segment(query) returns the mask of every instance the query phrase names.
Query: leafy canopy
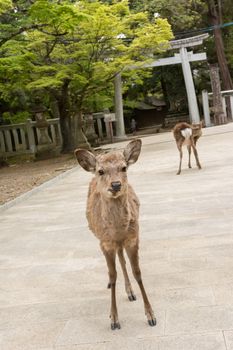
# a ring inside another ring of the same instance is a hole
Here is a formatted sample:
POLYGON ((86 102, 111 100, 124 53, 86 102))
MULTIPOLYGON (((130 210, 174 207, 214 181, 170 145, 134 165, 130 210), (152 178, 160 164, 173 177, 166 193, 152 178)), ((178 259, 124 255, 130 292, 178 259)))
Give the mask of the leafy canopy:
POLYGON ((147 13, 143 12, 132 13, 126 0, 116 1, 110 5, 96 0, 92 1, 84 0, 77 1, 37 0, 33 2, 24 0, 6 1, 0 0, 0 30, 0 99, 12 107, 18 105, 21 109, 24 104, 26 110, 36 95, 41 98, 45 103, 49 103, 51 96, 57 98, 62 95, 64 85, 68 86, 69 114, 78 108, 92 110, 110 104, 113 94, 112 82, 117 72, 123 72, 125 84, 124 89, 134 82, 142 82, 141 76, 148 73, 133 70, 125 71, 127 67, 141 65, 146 61, 154 59, 158 53, 165 51, 172 36, 171 28, 166 19, 158 18, 151 21, 147 13))

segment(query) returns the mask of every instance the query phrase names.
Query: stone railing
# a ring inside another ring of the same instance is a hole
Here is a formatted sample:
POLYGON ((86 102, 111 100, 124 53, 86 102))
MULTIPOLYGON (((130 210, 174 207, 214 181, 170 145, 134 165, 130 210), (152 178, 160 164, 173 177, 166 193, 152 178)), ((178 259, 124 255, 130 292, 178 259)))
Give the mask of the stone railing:
POLYGON ((21 123, 17 124, 7 125, 0 126, 0 155, 8 157, 16 155, 25 154, 36 154, 41 151, 39 150, 60 151, 62 143, 62 138, 60 126, 59 119, 47 119, 47 126, 42 128, 37 126, 37 122, 28 119, 26 123, 21 123))
MULTIPOLYGON (((208 93, 208 91, 203 89, 202 94, 203 113, 204 115, 205 123, 206 127, 214 125, 213 114, 214 114, 213 97, 213 93, 208 93), (211 115, 212 113, 212 117, 211 119, 211 115)), ((222 105, 224 114, 228 117, 228 121, 232 122, 233 120, 233 90, 228 90, 224 91, 221 91, 222 101, 222 105), (227 105, 226 100, 228 97, 230 104, 230 110, 227 110, 227 105)))

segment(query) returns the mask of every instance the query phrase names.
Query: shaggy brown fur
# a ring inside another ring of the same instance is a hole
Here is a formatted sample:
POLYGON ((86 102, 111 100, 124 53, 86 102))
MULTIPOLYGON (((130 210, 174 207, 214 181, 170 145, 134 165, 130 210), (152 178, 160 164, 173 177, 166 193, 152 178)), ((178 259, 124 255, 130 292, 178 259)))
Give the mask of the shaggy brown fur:
POLYGON ((145 311, 149 325, 154 326, 156 322, 153 311, 149 302, 142 282, 138 256, 139 242, 139 228, 138 224, 139 206, 139 201, 132 187, 128 184, 127 177, 127 170, 128 166, 136 162, 140 153, 141 147, 141 140, 135 140, 130 142, 123 152, 114 152, 95 156, 88 151, 79 149, 75 151, 76 156, 79 163, 85 170, 93 172, 95 176, 90 183, 87 202, 87 219, 91 230, 100 241, 100 245, 106 260, 109 272, 109 288, 111 288, 111 307, 110 316, 112 329, 119 329, 120 325, 118 318, 115 290, 117 276, 115 260, 117 254, 124 274, 126 292, 130 301, 136 300, 128 275, 123 250, 125 250, 129 258, 134 276, 140 287, 145 307, 145 311))

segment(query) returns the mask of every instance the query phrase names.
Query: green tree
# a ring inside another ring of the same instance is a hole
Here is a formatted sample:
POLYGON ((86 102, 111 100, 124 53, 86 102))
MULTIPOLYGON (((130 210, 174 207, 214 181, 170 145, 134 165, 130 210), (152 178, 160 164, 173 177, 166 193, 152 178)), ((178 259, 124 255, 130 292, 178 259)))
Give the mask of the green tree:
MULTIPOLYGON (((109 4, 104 4, 98 1, 82 1, 76 2, 70 1, 38 0, 34 2, 23 0, 13 1, 14 9, 1 14, 0 53, 0 99, 6 103, 12 108, 12 99, 14 95, 14 104, 19 106, 24 101, 27 111, 33 103, 34 97, 38 98, 52 110, 60 119, 64 141, 63 150, 68 151, 85 139, 82 133, 83 112, 92 111, 98 105, 109 104, 113 91, 112 82, 116 74, 131 65, 139 65, 146 60, 151 59, 151 55, 163 52, 172 36, 170 26, 165 19, 158 19, 151 22, 146 13, 131 13, 126 0, 120 1, 109 4)), ((129 82, 137 80, 141 73, 134 71, 124 73, 124 80, 129 82)))
MULTIPOLYGON (((99 98, 103 91, 112 91, 112 82, 116 74, 131 65, 140 64, 151 57, 152 53, 165 51, 168 41, 172 36, 169 25, 166 20, 159 19, 152 24, 145 13, 131 14, 126 1, 121 1, 112 5, 103 4, 97 1, 81 1, 74 5, 59 5, 49 2, 46 9, 43 1, 38 1, 32 6, 31 13, 34 23, 47 23, 46 32, 41 30, 34 31, 30 36, 30 51, 34 53, 39 61, 34 65, 33 80, 28 86, 30 89, 38 92, 49 91, 57 101, 63 133, 63 137, 66 143, 64 148, 70 149, 83 138, 81 131, 83 122, 82 115, 85 110, 91 112, 90 108, 93 103, 93 95, 99 98), (71 138, 71 129, 73 129, 73 138, 71 138), (68 12, 68 18, 61 18, 67 16, 68 12)), ((135 71, 124 75, 128 76, 135 77, 135 71)))

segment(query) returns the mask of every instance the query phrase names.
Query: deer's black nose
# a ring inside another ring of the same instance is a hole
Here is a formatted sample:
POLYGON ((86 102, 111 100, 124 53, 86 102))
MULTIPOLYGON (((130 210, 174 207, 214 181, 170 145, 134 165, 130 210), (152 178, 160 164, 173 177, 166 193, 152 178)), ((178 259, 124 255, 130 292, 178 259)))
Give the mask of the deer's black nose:
POLYGON ((119 191, 120 191, 121 187, 121 182, 119 181, 115 181, 117 182, 112 182, 111 185, 112 186, 112 190, 116 192, 119 191))

